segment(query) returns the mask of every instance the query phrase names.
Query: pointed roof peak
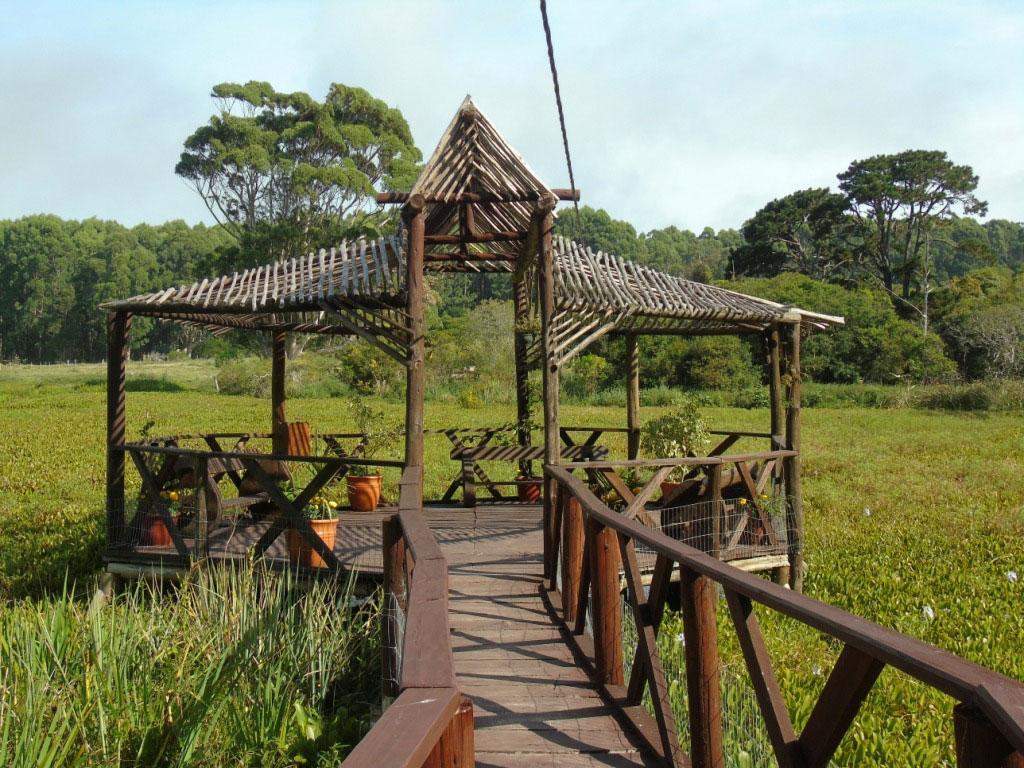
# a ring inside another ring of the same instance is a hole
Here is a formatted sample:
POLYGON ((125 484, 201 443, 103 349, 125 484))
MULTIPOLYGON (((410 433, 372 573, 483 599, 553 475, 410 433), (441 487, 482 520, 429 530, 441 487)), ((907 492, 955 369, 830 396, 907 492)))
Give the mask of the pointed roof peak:
POLYGON ((551 195, 551 190, 533 171, 467 95, 462 102, 412 189, 410 193, 423 195, 426 199, 441 202, 454 202, 466 192, 480 192, 516 195, 551 195))

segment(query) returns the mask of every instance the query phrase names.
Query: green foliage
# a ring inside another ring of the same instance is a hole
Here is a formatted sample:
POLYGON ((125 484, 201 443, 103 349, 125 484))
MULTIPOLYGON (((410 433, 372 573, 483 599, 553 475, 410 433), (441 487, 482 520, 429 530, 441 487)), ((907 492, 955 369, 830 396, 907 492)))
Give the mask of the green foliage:
POLYGON ((251 81, 245 84, 223 83, 214 87, 212 93, 222 109, 188 138, 175 172, 191 183, 216 219, 237 237, 242 249, 235 267, 303 253, 319 247, 329 247, 344 238, 376 233, 381 216, 368 214, 367 202, 378 189, 408 189, 416 178, 420 156, 403 115, 362 89, 332 83, 323 104, 304 93, 277 93, 269 83, 251 81))
POLYGON ((78 600, 69 590, 34 603, 22 602, 0 608, 0 659, 4 660, 0 686, 0 761, 10 766, 182 766, 239 764, 272 766, 336 764, 370 726, 377 695, 377 608, 351 610, 352 584, 319 583, 303 589, 289 577, 259 575, 250 570, 204 569, 191 573, 171 596, 143 581, 111 602, 78 600))
MULTIPOLYGON (((646 456, 658 458, 670 458, 701 455, 709 448, 711 439, 706 422, 695 399, 687 396, 679 402, 669 413, 650 420, 643 424, 640 436, 641 446, 646 456)), ((685 473, 685 468, 679 467, 671 474, 680 476, 685 473)))
POLYGON ((900 319, 884 292, 868 288, 846 289, 838 285, 816 281, 806 276, 789 273, 770 279, 748 279, 730 282, 728 288, 814 311, 843 315, 847 321, 844 326, 808 336, 802 352, 802 366, 805 374, 815 381, 848 383, 860 380, 883 383, 930 381, 947 379, 955 373, 955 366, 945 355, 942 341, 933 333, 924 334, 916 324, 900 319))
POLYGON ((383 410, 375 408, 364 398, 357 398, 352 400, 350 406, 357 430, 363 435, 364 450, 367 457, 379 458, 385 453, 394 451, 399 441, 404 436, 404 429, 393 422, 389 422, 383 410))
POLYGON ((608 383, 612 370, 610 364, 601 356, 593 354, 583 354, 571 362, 561 379, 561 386, 567 398, 586 399, 592 397, 608 383))

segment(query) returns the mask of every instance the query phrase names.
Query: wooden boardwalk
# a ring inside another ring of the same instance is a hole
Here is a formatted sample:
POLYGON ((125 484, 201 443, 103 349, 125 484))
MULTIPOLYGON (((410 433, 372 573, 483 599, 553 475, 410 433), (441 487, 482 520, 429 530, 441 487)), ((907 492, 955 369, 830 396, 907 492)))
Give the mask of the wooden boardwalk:
POLYGON ((539 509, 531 521, 521 514, 519 525, 488 523, 450 527, 432 520, 432 526, 449 566, 449 617, 456 672, 460 689, 474 700, 476 764, 479 768, 514 766, 545 768, 556 766, 659 766, 631 738, 617 706, 606 704, 577 660, 541 592, 542 544, 539 509))

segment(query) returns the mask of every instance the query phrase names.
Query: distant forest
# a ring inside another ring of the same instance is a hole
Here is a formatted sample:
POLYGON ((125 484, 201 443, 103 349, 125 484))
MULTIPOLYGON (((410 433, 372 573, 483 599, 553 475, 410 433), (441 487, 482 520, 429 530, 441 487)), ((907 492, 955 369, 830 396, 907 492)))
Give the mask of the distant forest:
MULTIPOLYGON (((680 276, 848 317, 847 328, 814 337, 807 350, 807 370, 817 381, 899 381, 1024 377, 1024 223, 982 219, 988 206, 974 195, 979 181, 969 166, 956 164, 942 152, 914 150, 855 161, 837 176, 837 188, 805 189, 767 203, 737 229, 691 231, 671 226, 644 232, 600 209, 562 207, 556 230, 598 248, 680 276)), ((106 354, 102 302, 232 271, 362 234, 370 236, 392 229, 395 223, 369 201, 376 190, 409 188, 423 160, 400 113, 360 89, 334 84, 322 104, 304 94, 280 94, 265 83, 222 84, 213 89, 221 110, 187 139, 175 173, 192 183, 219 223, 210 226, 179 221, 131 227, 100 220, 69 221, 48 214, 0 222, 0 362, 100 361, 106 354)), ((657 384, 733 387, 753 361, 751 349, 734 340, 651 339, 650 374, 657 384)), ((460 275, 432 278, 434 330, 456 348, 469 312, 497 316, 492 303, 509 301, 508 276, 460 275)), ((212 341, 202 332, 142 319, 133 328, 134 355, 254 353, 253 340, 212 341)), ((609 341, 578 362, 598 381, 603 363, 614 369, 620 349, 609 341)))

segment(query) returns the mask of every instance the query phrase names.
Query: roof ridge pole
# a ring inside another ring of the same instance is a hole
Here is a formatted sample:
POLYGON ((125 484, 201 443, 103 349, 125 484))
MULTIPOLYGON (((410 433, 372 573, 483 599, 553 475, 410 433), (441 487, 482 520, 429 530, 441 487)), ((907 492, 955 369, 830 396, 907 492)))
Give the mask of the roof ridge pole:
MULTIPOLYGON (((533 214, 540 222, 538 285, 541 324, 543 397, 544 401, 544 465, 558 465, 560 458, 559 406, 559 371, 554 352, 552 321, 555 311, 553 233, 555 197, 545 195, 538 203, 533 214)), ((556 511, 557 501, 557 481, 545 474, 544 491, 544 574, 550 588, 555 589, 559 534, 556 511)))
MULTIPOLYGON (((424 297, 425 202, 422 194, 412 194, 403 210, 403 217, 406 221, 408 241, 406 264, 406 311, 408 316, 409 330, 406 370, 405 467, 424 467, 424 430, 425 352, 424 297)), ((422 476, 417 500, 422 504, 422 476)))

